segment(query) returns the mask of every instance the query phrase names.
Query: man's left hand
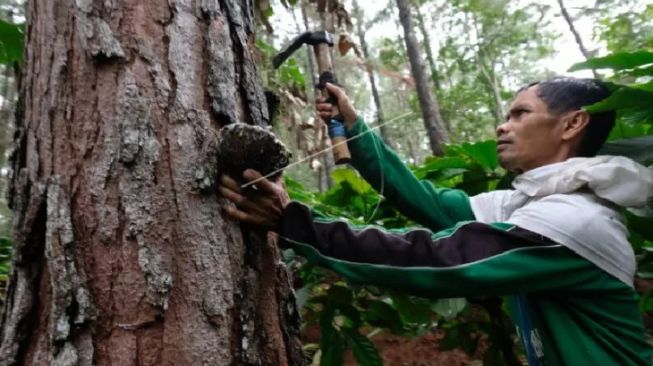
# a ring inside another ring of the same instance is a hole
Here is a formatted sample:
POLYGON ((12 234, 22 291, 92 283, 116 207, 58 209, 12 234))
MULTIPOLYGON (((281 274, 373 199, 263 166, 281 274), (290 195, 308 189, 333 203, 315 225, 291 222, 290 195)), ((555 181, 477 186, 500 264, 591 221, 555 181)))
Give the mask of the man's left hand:
POLYGON ((243 190, 237 182, 228 176, 221 176, 221 184, 218 188, 222 196, 226 198, 235 205, 224 205, 224 209, 229 216, 242 222, 264 227, 268 229, 275 230, 278 226, 281 215, 283 210, 290 201, 290 200, 280 178, 278 182, 273 182, 267 179, 262 179, 262 174, 255 170, 249 169, 243 173, 243 177, 249 182, 258 180, 248 188, 243 190))

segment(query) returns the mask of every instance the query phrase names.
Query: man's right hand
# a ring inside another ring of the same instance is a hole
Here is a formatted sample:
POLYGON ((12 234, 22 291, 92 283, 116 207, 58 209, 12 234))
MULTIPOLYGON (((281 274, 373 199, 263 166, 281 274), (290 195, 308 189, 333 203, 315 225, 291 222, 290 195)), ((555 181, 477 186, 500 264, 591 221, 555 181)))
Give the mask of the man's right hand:
POLYGON ((358 114, 350 100, 343 90, 339 87, 330 83, 326 83, 326 88, 329 92, 337 101, 337 107, 327 101, 326 97, 322 96, 316 97, 316 109, 320 117, 327 121, 336 115, 338 110, 344 119, 347 129, 351 128, 355 122, 358 114))

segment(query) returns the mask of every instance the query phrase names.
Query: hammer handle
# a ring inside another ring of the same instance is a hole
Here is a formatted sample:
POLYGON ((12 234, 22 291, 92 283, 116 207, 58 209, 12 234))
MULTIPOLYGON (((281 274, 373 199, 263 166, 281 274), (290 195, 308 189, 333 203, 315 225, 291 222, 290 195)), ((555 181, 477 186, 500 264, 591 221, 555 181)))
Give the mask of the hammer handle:
MULTIPOLYGON (((319 74, 321 75, 325 72, 329 72, 333 73, 333 69, 330 50, 330 46, 325 43, 314 46, 314 51, 315 51, 319 74)), ((351 155, 348 148, 345 137, 338 136, 330 139, 333 147, 334 164, 347 164, 351 159, 351 155)), ((322 95, 328 99, 331 97, 325 87, 322 91, 322 95)), ((331 121, 324 121, 328 125, 331 121)))

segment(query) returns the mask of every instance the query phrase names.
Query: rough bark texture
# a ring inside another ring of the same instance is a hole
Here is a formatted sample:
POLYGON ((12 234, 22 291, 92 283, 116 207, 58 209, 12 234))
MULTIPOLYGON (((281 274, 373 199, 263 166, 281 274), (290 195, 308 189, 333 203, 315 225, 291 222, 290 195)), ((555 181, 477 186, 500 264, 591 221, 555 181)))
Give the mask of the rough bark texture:
POLYGON ((430 84, 424 69, 424 65, 416 38, 413 31, 414 27, 409 4, 407 0, 395 0, 399 11, 399 16, 404 32, 404 38, 411 67, 411 71, 415 82, 423 120, 429 139, 431 150, 434 155, 443 155, 443 144, 448 141, 448 134, 445 128, 438 103, 430 89, 430 84))
POLYGON ((286 269, 279 262, 277 248, 264 235, 240 230, 238 225, 221 217, 220 202, 213 189, 216 173, 215 135, 221 126, 237 121, 260 126, 267 124, 267 109, 250 48, 253 43, 252 1, 230 0, 130 0, 120 1, 63 0, 28 2, 25 63, 17 111, 17 135, 10 203, 16 213, 13 270, 0 323, 0 364, 7 365, 290 365, 303 364, 297 336, 298 317, 286 269))

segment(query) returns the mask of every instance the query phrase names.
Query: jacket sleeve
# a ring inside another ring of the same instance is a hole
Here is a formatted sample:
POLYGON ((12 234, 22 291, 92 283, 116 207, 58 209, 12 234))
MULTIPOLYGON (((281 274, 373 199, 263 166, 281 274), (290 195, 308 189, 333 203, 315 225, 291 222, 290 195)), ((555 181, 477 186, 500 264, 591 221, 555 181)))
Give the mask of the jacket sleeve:
POLYGON ((360 116, 348 133, 348 137, 352 138, 348 144, 352 157, 351 163, 370 184, 404 214, 421 225, 437 231, 450 227, 460 221, 473 220, 474 216, 467 194, 461 190, 436 188, 428 181, 418 180, 399 158, 382 140, 376 133, 372 133, 360 116))
POLYGON ((279 230, 281 244, 292 248, 310 261, 335 271, 354 283, 371 284, 402 291, 420 296, 438 298, 477 296, 508 295, 555 289, 563 294, 566 288, 577 292, 584 289, 595 290, 597 278, 608 275, 567 248, 535 233, 505 223, 485 224, 474 221, 461 222, 449 229, 435 233, 423 229, 386 231, 376 227, 355 228, 342 221, 329 221, 313 218, 309 208, 293 201, 283 212, 279 230))

